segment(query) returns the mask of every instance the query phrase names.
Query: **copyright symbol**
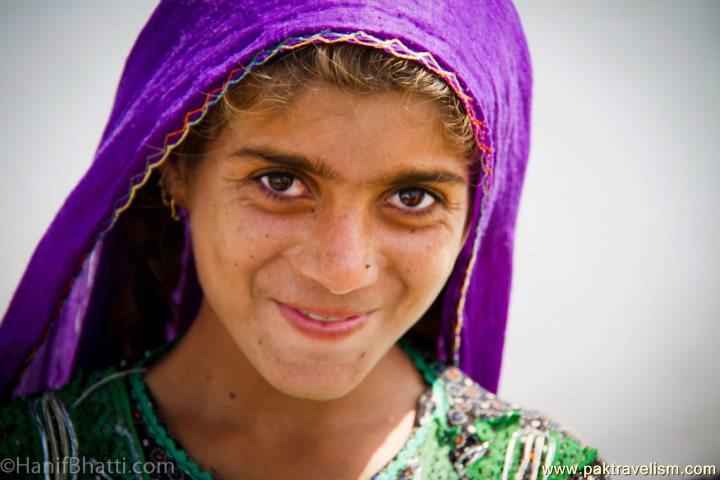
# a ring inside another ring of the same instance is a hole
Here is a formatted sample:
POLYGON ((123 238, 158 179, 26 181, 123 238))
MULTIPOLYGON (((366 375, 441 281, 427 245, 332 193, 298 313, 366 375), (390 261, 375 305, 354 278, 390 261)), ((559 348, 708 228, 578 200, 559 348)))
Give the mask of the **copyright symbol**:
POLYGON ((15 463, 13 459, 11 458, 5 458, 0 461, 0 472, 3 473, 10 473, 14 472, 15 468, 15 463))

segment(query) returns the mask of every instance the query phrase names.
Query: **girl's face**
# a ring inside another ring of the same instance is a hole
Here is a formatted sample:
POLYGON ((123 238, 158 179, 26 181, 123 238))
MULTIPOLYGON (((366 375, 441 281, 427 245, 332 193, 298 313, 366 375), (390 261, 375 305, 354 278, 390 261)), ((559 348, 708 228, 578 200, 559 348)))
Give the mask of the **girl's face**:
POLYGON ((400 93, 358 95, 321 84, 302 91, 282 112, 269 116, 236 118, 208 146, 203 160, 194 168, 189 184, 177 182, 171 193, 189 209, 194 254, 206 310, 217 319, 260 375, 273 387, 297 398, 336 399, 355 388, 406 331, 420 319, 444 286, 464 241, 469 189, 466 160, 445 147, 436 103, 400 93))

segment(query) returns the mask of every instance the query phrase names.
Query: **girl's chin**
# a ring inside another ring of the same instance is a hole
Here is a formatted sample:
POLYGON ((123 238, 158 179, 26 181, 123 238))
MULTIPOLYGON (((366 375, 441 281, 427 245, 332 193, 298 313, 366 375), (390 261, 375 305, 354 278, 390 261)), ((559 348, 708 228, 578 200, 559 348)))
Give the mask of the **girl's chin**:
POLYGON ((328 386, 310 386, 304 385, 300 386, 290 385, 286 386, 284 385, 278 386, 272 385, 279 391, 288 396, 302 400, 325 401, 330 401, 337 400, 347 395, 354 389, 356 385, 345 388, 340 388, 336 385, 328 386))
POLYGON ((273 371, 265 378, 275 389, 289 396, 306 400, 326 401, 338 399, 346 395, 354 389, 360 382, 355 380, 352 376, 348 375, 347 377, 330 380, 327 378, 321 378, 317 375, 305 375, 294 372, 278 371, 273 371))
POLYGON ((354 389, 362 380, 364 376, 360 362, 340 358, 347 357, 347 353, 343 352, 337 356, 329 355, 319 355, 315 352, 307 350, 304 345, 300 348, 275 351, 267 350, 259 352, 262 357, 259 373, 277 390, 294 397, 311 400, 332 400, 342 397, 354 389))

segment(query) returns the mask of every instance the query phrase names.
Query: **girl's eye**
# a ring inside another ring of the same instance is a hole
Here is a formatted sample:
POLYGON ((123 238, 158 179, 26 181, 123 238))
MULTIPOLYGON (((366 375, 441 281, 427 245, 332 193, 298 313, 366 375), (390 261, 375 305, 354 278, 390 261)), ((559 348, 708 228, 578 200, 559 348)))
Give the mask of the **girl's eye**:
POLYGON ((432 209, 438 201, 436 197, 427 190, 418 188, 414 188, 410 189, 407 189, 396 192, 390 199, 390 203, 394 206, 409 213, 417 214, 425 212, 432 209))
POLYGON ((288 198, 298 198, 303 196, 306 192, 306 187, 298 177, 289 173, 283 172, 269 172, 257 177, 257 179, 268 192, 276 196, 288 198))

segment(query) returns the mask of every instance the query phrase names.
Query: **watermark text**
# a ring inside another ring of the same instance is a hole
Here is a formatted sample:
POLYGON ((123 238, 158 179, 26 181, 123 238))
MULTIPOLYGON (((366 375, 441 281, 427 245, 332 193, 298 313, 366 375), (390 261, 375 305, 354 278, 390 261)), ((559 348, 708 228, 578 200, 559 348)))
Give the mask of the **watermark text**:
POLYGON ((0 474, 39 474, 46 475, 67 474, 107 476, 131 474, 173 474, 175 466, 171 461, 151 461, 143 462, 125 458, 99 460, 91 457, 79 456, 58 457, 55 461, 39 461, 29 457, 8 457, 0 459, 0 474))
POLYGON ((607 476, 679 476, 716 475, 716 466, 712 465, 687 465, 683 467, 676 465, 667 465, 650 462, 651 463, 639 465, 631 465, 608 463, 589 465, 582 468, 576 466, 545 466, 541 467, 543 475, 562 476, 571 476, 581 472, 585 476, 598 476, 602 475, 607 476))

